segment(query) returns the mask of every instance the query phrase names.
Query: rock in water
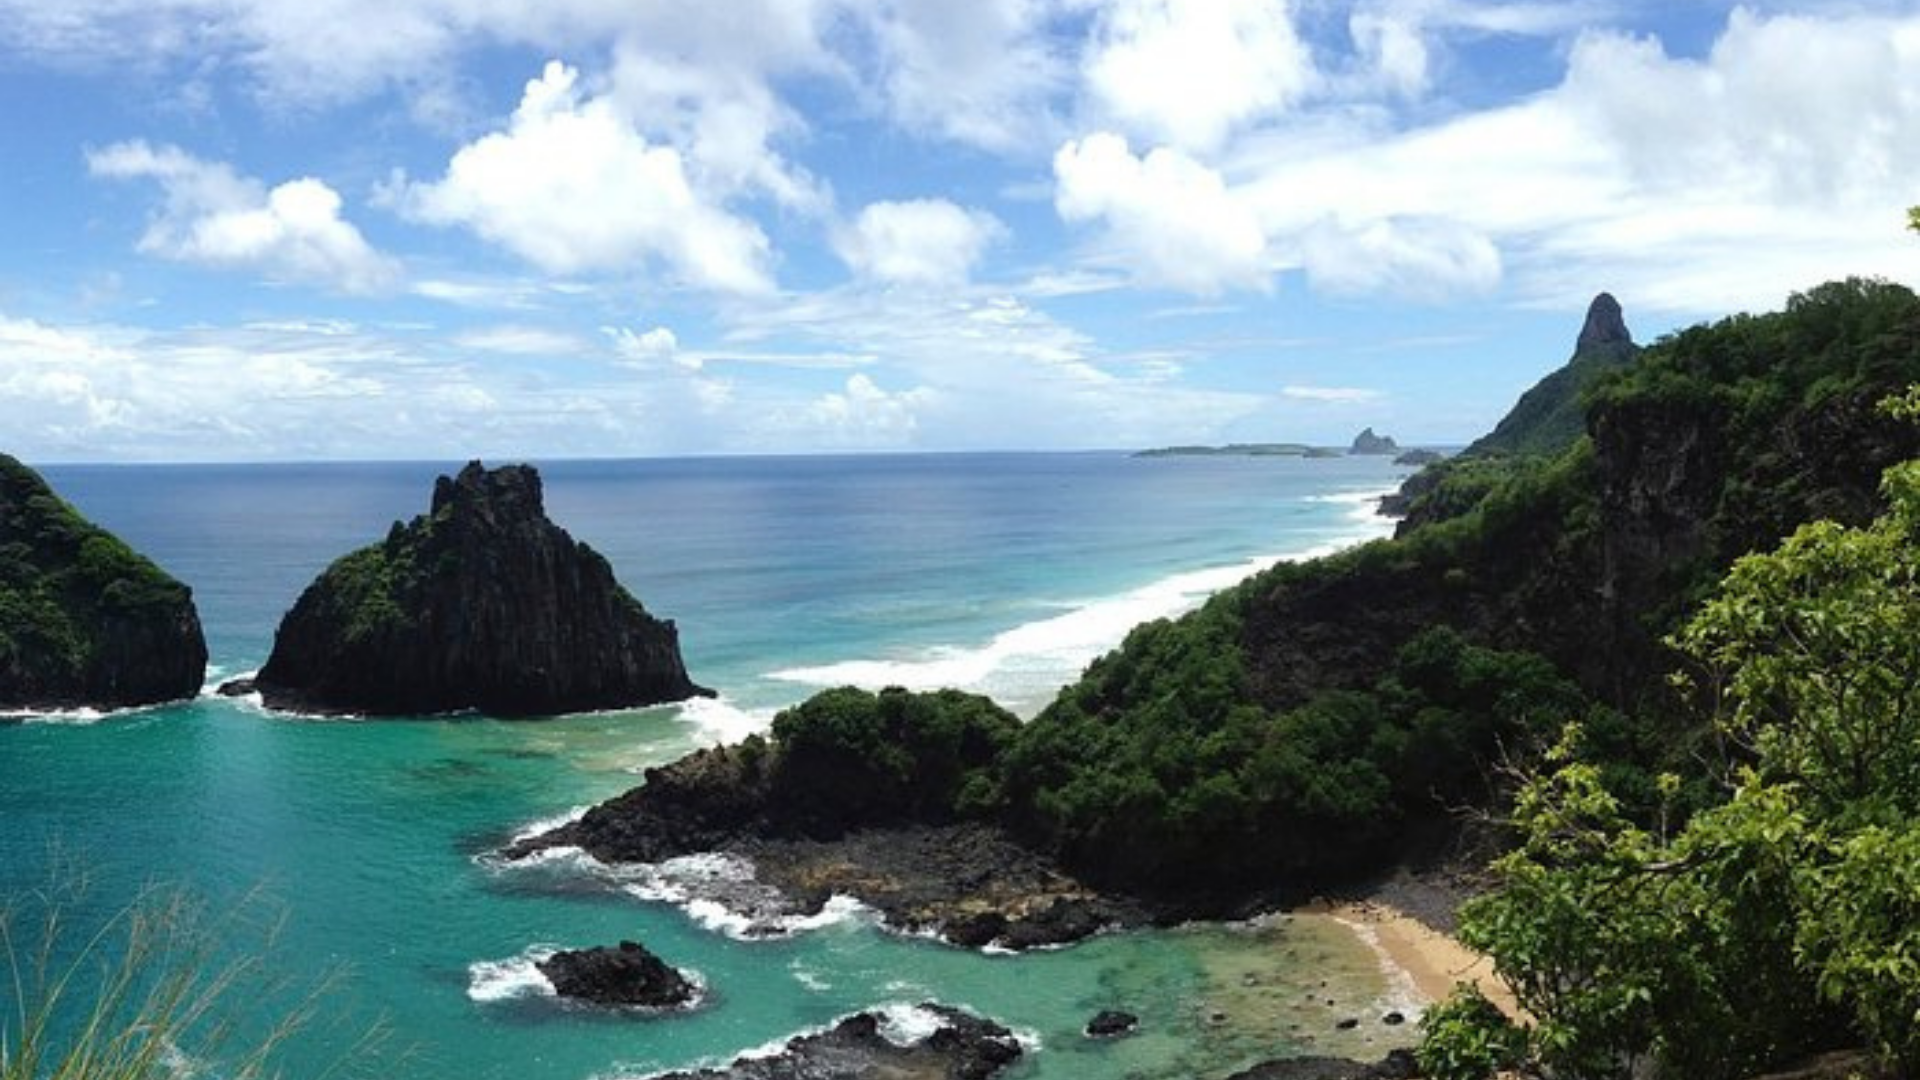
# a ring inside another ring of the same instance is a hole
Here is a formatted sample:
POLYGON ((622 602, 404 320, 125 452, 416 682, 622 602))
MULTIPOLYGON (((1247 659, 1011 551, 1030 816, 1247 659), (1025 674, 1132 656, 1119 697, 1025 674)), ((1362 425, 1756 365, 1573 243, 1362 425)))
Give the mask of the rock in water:
POLYGON ((92 524, 51 490, 39 475, 10 456, 0 455, 0 708, 127 707, 191 697, 201 689, 208 653, 190 590, 108 532, 92 524))
POLYGON ((538 472, 524 465, 487 470, 477 461, 436 483, 430 513, 393 527, 385 540, 336 560, 302 595, 279 626, 271 657, 251 684, 271 707, 378 715, 419 715, 472 709, 496 715, 527 716, 649 705, 711 694, 689 680, 673 622, 655 619, 618 583, 605 559, 546 518, 538 472))
POLYGON ((1137 1029, 1139 1022, 1137 1015, 1124 1011, 1107 1009, 1099 1012, 1085 1025, 1084 1032, 1088 1038, 1112 1038, 1131 1034, 1137 1029))
POLYGON ((895 1018, 872 1013, 854 1014, 822 1033, 791 1038, 777 1054, 740 1057, 725 1068, 663 1074, 652 1080, 917 1080, 992 1080, 1022 1056, 1020 1043, 1006 1027, 951 1008, 929 1003, 915 1007, 913 1022, 931 1029, 924 1037, 909 1038, 914 1032, 901 1031, 895 1018))
POLYGON ((1400 452, 1400 448, 1391 436, 1377 435, 1371 427, 1367 427, 1355 437, 1348 452, 1355 455, 1395 455, 1400 452))
POLYGON ((637 943, 623 940, 618 947, 559 952, 537 965, 559 995, 606 1005, 665 1009, 685 1005, 696 996, 696 987, 683 974, 637 943))

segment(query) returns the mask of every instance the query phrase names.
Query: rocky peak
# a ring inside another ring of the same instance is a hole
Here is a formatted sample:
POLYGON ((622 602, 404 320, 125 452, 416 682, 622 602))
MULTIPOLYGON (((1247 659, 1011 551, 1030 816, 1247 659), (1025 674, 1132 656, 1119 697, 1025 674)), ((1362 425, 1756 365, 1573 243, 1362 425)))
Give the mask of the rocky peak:
POLYGON ((1622 306, 1610 293, 1602 292, 1594 298, 1589 307, 1584 324, 1576 343, 1576 354, 1606 347, 1614 347, 1632 344, 1632 337, 1624 321, 1622 306))
POLYGON ((1379 435, 1369 426, 1357 435, 1351 445, 1349 453, 1359 455, 1374 455, 1397 454, 1400 448, 1392 437, 1379 435))
POLYGON ((435 483, 430 513, 393 527, 383 541, 341 557, 308 588, 281 623, 271 657, 256 679, 222 688, 235 693, 259 690, 269 705, 310 711, 408 715, 475 709, 498 715, 539 715, 658 704, 707 693, 687 677, 673 622, 656 619, 616 581, 607 560, 544 516, 540 477, 525 464, 488 470, 478 461, 435 483))
POLYGON ((529 465, 507 465, 489 471, 478 459, 470 462, 454 477, 441 476, 436 480, 430 511, 435 519, 443 516, 519 519, 536 519, 544 517, 542 482, 536 470, 529 465))

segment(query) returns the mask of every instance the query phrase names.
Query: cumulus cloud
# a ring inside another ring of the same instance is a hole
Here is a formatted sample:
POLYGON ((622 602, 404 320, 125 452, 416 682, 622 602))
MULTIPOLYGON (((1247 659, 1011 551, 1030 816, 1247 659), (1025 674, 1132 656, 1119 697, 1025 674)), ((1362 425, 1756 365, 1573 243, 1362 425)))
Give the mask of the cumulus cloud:
POLYGON ((903 127, 995 151, 1018 151, 1046 138, 1055 122, 1051 100, 1066 87, 1070 68, 1066 50, 1050 31, 1059 10, 1050 0, 975 0, 966 4, 943 0, 896 0, 862 5, 862 15, 875 39, 875 76, 887 113, 903 127))
POLYGON ((808 404, 800 420, 801 432, 817 445, 845 449, 897 448, 911 445, 918 426, 916 410, 932 398, 932 392, 923 387, 897 392, 885 391, 865 373, 856 373, 847 379, 843 391, 826 393, 808 404))
POLYGON ((1122 136, 1101 132, 1066 144, 1055 154, 1056 209, 1065 222, 1103 222, 1107 240, 1120 259, 1142 282, 1209 295, 1234 287, 1265 288, 1270 267, 1262 227, 1241 197, 1229 190, 1220 174, 1177 149, 1162 147, 1136 157, 1122 136))
POLYGON ((1103 9, 1083 67, 1090 97, 1101 111, 1154 143, 1206 151, 1219 145, 1235 127, 1277 113, 1305 97, 1317 79, 1311 51, 1296 31, 1288 0, 1117 0, 1103 9))
MULTIPOLYGON (((1770 305, 1788 292, 1828 277, 1862 272, 1909 278, 1920 270, 1920 254, 1898 227, 1920 159, 1920 17, 1764 15, 1737 9, 1705 57, 1676 57, 1653 39, 1599 29, 1578 35, 1561 82, 1517 103, 1396 129, 1379 122, 1248 129, 1213 156, 1160 147, 1138 155, 1110 133, 1064 143, 1055 159, 1056 207, 1063 221, 1094 228, 1093 258, 1143 281, 1202 294, 1267 286, 1276 271, 1301 271, 1318 290, 1436 299, 1511 288, 1522 300, 1574 305, 1600 287, 1634 292, 1645 307, 1696 312, 1770 305)), ((1397 2, 1368 10, 1449 24, 1545 33, 1563 25, 1531 6, 1397 2)))
POLYGON ((835 231, 832 244, 839 257, 859 276, 890 284, 939 286, 964 283, 989 246, 1007 232, 995 217, 982 211, 966 209, 941 198, 903 201, 882 201, 866 205, 855 218, 835 231))
POLYGON ((642 366, 670 362, 694 370, 699 370, 703 362, 699 356, 682 353, 677 336, 671 329, 663 326, 657 326, 639 333, 624 327, 603 327, 602 332, 608 339, 616 355, 624 361, 642 366))
POLYGON ((427 223, 462 226, 553 273, 635 269, 651 260, 663 263, 674 276, 692 285, 727 292, 759 293, 771 290, 769 242, 757 225, 722 208, 692 185, 684 156, 674 147, 654 144, 634 129, 607 98, 583 95, 576 70, 553 61, 530 83, 506 130, 486 135, 455 152, 442 179, 428 183, 402 183, 392 197, 404 214, 427 223))
POLYGON ((348 292, 373 292, 397 279, 398 264, 371 247, 355 226, 341 218, 342 200, 330 186, 309 176, 268 189, 258 181, 239 175, 228 165, 200 160, 175 147, 135 141, 115 144, 87 155, 89 170, 96 177, 157 180, 165 194, 164 208, 154 217, 138 243, 140 251, 168 259, 230 269, 257 270, 272 280, 316 283, 348 292))

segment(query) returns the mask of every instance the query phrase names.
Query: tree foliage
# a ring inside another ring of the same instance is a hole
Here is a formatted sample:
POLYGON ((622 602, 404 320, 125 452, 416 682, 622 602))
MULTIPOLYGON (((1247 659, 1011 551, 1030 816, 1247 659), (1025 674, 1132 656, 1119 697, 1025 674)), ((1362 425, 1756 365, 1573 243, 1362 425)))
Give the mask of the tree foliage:
MULTIPOLYGON (((1647 1059, 1666 1077, 1735 1078, 1834 1043, 1866 1039, 1891 1065, 1920 1068, 1920 768, 1920 461, 1890 468, 1883 483, 1889 510, 1865 527, 1808 524, 1773 551, 1740 559, 1715 594, 1674 638, 1692 665, 1683 679, 1727 739, 1724 804, 1696 815, 1671 834, 1629 819, 1572 739, 1515 800, 1518 846, 1495 864, 1501 886, 1464 912, 1463 938, 1490 953, 1536 1022, 1529 1043, 1534 1055, 1561 1076, 1625 1077, 1647 1059)), ((1890 406, 1905 418, 1920 414, 1920 390, 1890 406)))

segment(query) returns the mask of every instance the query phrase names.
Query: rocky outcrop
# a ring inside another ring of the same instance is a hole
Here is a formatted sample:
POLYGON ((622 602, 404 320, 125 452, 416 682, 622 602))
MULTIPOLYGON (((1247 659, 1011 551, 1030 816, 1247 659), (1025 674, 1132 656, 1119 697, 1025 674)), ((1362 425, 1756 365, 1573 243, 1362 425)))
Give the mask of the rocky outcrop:
MULTIPOLYGON (((1002 828, 985 822, 924 823, 888 804, 825 819, 799 806, 818 785, 758 756, 767 752, 735 746, 699 751, 667 766, 647 770, 644 784, 591 809, 578 820, 513 845, 504 854, 514 860, 554 847, 579 847, 602 862, 655 864, 688 855, 716 853, 740 857, 754 868, 753 890, 773 889, 780 899, 770 914, 784 918, 816 914, 836 895, 855 897, 899 930, 934 933, 961 947, 1024 949, 1075 942, 1106 928, 1157 921, 1159 916, 1130 901, 1097 893, 1059 870, 1055 862, 1018 842, 1002 828)), ((716 882, 717 893, 701 897, 734 910, 767 907, 763 897, 726 895, 732 883, 716 882)))
POLYGON ((1348 452, 1355 455, 1398 455, 1400 448, 1392 437, 1377 435, 1371 427, 1367 427, 1355 437, 1348 452))
POLYGON ((1417 448, 1404 451, 1394 458, 1393 464, 1398 466, 1421 467, 1444 460, 1445 454, 1434 450, 1422 448, 1417 448))
POLYGON ((546 518, 539 475, 524 465, 487 470, 477 461, 436 483, 429 513, 393 527, 384 541, 340 558, 306 590, 279 626, 271 656, 254 681, 231 686, 232 691, 258 690, 271 707, 320 712, 407 716, 469 710, 514 717, 658 704, 709 693, 689 680, 673 622, 654 618, 615 579, 605 559, 546 518))
POLYGON ((1367 1063, 1330 1057, 1305 1057, 1272 1061, 1235 1074, 1227 1080, 1412 1080, 1420 1075, 1418 1064, 1410 1050, 1399 1049, 1391 1052, 1379 1062, 1367 1063))
POLYGON ((108 532, 89 522, 54 492, 37 473, 7 455, 0 455, 0 709, 121 708, 191 697, 201 689, 208 653, 190 590, 108 532))
POLYGON ((560 996, 611 1006, 667 1009, 685 1006, 696 998, 699 989, 686 976, 634 941, 621 941, 617 947, 597 947, 585 950, 563 950, 536 964, 560 996))
POLYGON ((915 1023, 935 1023, 932 1033, 910 1041, 889 1016, 866 1011, 843 1020, 823 1033, 792 1038, 777 1055, 741 1057, 725 1068, 665 1074, 652 1080, 841 1080, 885 1077, 894 1080, 992 1080, 1023 1055, 1018 1041, 1007 1028, 958 1010, 932 1004, 917 1006, 915 1023))
POLYGON ((1570 360, 1524 393, 1491 432, 1472 443, 1462 456, 1497 454, 1554 454, 1566 449, 1585 432, 1585 414, 1581 395, 1604 373, 1631 363, 1639 352, 1626 325, 1622 307, 1613 296, 1602 291, 1591 302, 1570 360))

